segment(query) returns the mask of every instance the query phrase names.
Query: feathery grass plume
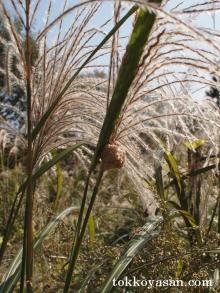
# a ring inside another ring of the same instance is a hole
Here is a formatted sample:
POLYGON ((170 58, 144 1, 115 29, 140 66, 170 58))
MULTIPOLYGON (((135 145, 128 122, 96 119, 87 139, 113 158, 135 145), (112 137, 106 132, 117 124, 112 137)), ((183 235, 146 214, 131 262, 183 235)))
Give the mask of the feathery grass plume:
POLYGON ((113 138, 115 127, 120 116, 123 105, 125 102, 129 89, 135 77, 138 67, 141 58, 145 47, 156 19, 156 14, 151 12, 147 9, 145 10, 139 9, 137 15, 133 29, 120 66, 116 83, 109 106, 107 104, 107 112, 100 132, 99 137, 89 171, 86 181, 84 193, 81 205, 75 234, 72 248, 70 258, 64 289, 65 293, 69 292, 72 277, 84 235, 95 201, 99 187, 100 186, 104 171, 116 168, 121 169, 124 164, 125 154, 118 143, 113 138), (93 191, 84 220, 83 217, 87 195, 90 176, 97 166, 100 156, 102 159, 102 164, 93 191))
MULTIPOLYGON (((193 137, 192 130, 186 127, 186 119, 181 118, 186 116, 192 118, 192 122, 196 118, 200 120, 200 116, 195 113, 191 112, 182 112, 180 109, 181 102, 177 107, 174 103, 170 106, 173 112, 155 114, 148 116, 148 115, 144 117, 144 113, 140 116, 138 121, 132 121, 131 125, 129 125, 120 131, 119 128, 121 126, 120 124, 123 120, 124 112, 126 114, 129 106, 135 102, 139 101, 139 99, 135 97, 141 87, 143 91, 143 87, 144 83, 139 77, 138 81, 142 82, 140 85, 139 83, 137 89, 128 101, 127 106, 125 103, 125 109, 119 120, 117 116, 120 112, 121 106, 120 101, 114 111, 114 107, 110 108, 114 103, 114 97, 115 91, 113 94, 113 98, 108 109, 107 115, 104 121, 99 139, 97 146, 93 163, 91 169, 96 165, 99 158, 104 148, 104 154, 102 157, 102 170, 121 167, 124 161, 119 153, 122 153, 118 144, 116 146, 115 142, 120 137, 121 133, 133 128, 137 125, 140 126, 140 123, 144 124, 148 121, 152 120, 156 120, 165 117, 167 118, 176 116, 180 117, 180 129, 187 139, 193 137), (109 122, 108 124, 106 122, 110 116, 109 122), (113 117, 117 117, 116 122, 113 117), (113 164, 109 165, 109 160, 113 164), (112 120, 115 123, 110 123, 112 120), (118 129, 120 133, 117 133, 118 129)), ((93 193, 85 218, 82 227, 81 231, 78 237, 76 235, 76 241, 71 254, 69 269, 67 273, 67 277, 64 292, 67 292, 70 284, 70 280, 75 264, 76 260, 79 250, 88 216, 87 216, 91 211, 95 198, 95 194, 93 193)), ((151 49, 159 43, 160 39, 164 33, 164 31, 160 31, 157 35, 156 40, 156 44, 151 45, 143 59, 140 65, 140 68, 145 65, 144 63, 151 53, 151 49)), ((182 59, 182 57, 177 56, 174 63, 179 63, 186 67, 186 63, 182 59)), ((174 82, 183 86, 183 84, 190 81, 185 78, 180 81, 174 82)), ((166 64, 168 68, 171 67, 173 62, 171 60, 166 64)), ((122 94, 121 100, 123 100, 123 86, 127 83, 121 83, 122 94)), ((101 179, 102 174, 101 172, 96 184, 99 184, 101 179)), ((165 81, 169 88, 173 82, 170 83, 169 83, 165 77, 165 81)), ((153 137, 155 141, 159 141, 159 140, 154 133, 153 137)), ((156 56, 162 53, 158 50, 154 56, 154 57, 158 57, 156 56)), ((196 83, 200 83, 200 80, 190 80, 196 83)), ((79 215, 79 228, 82 220, 79 215)), ((162 54, 167 58, 168 53, 166 52, 162 54)), ((194 52, 193 46, 189 51, 194 52)), ((87 192, 87 186, 86 184, 85 196, 87 192)), ((148 67, 145 67, 145 71, 147 72, 148 67)), ((115 92, 119 95, 120 90, 115 92)), ((119 81, 121 76, 119 70, 119 81)), ((141 107, 138 111, 144 110, 141 107)), ((204 37, 203 41, 207 41, 205 37, 204 37)), ((145 91, 145 96, 149 93, 145 91)), ((183 110, 188 110, 186 106, 183 110)), ((157 88, 152 90, 156 92, 157 88)), ((94 190, 97 189, 97 185, 96 185, 94 190)), ((167 98, 168 102, 171 98, 167 98)), ((122 62, 122 69, 123 67, 123 60, 122 62)), ((141 105, 143 108, 143 101, 141 105)), ((180 98, 176 100, 182 100, 180 98)), ((196 107, 192 108, 196 110, 196 107)), ((176 75, 179 73, 177 71, 176 75)), ((127 96, 127 91, 125 95, 127 96)), ((129 143, 131 140, 129 138, 129 143)), ((135 130, 138 132, 138 129, 135 130)), ((117 82, 116 87, 117 89, 117 82)))
MULTIPOLYGON (((73 109, 78 107, 78 116, 81 103, 77 100, 69 100, 68 96, 72 89, 70 86, 72 82, 89 61, 95 61, 92 58, 96 52, 103 47, 110 37, 137 8, 131 9, 127 14, 103 40, 98 47, 94 46, 92 42, 98 34, 103 34, 103 28, 111 21, 108 19, 101 25, 100 30, 91 26, 90 22, 101 6, 101 4, 87 2, 86 9, 80 7, 85 5, 81 3, 66 9, 67 1, 64 2, 63 10, 59 16, 52 23, 48 23, 50 14, 53 6, 52 1, 49 1, 45 27, 34 40, 31 38, 33 21, 36 16, 40 1, 34 4, 32 1, 25 1, 25 8, 21 2, 19 2, 17 7, 13 1, 9 1, 22 23, 24 31, 24 46, 22 46, 22 41, 18 36, 16 32, 9 12, 10 8, 6 7, 1 0, 1 7, 10 27, 19 51, 21 59, 23 63, 24 77, 26 86, 27 104, 27 180, 26 185, 27 189, 24 228, 23 255, 20 288, 20 292, 24 291, 25 285, 28 293, 33 291, 32 277, 33 271, 33 229, 32 225, 34 192, 34 183, 33 178, 34 170, 42 156, 48 153, 47 146, 49 144, 50 150, 56 147, 55 143, 59 141, 59 145, 69 142, 80 141, 73 134, 68 137, 64 143, 60 141, 62 137, 65 138, 65 127, 73 123, 72 118, 73 113, 69 113, 70 104, 73 109), (47 33, 49 26, 58 24, 58 31, 55 43, 50 49, 47 45, 47 33), (72 11, 75 18, 65 32, 63 30, 63 17, 72 11), (46 117, 40 127, 37 132, 38 136, 31 135, 36 123, 40 122, 43 117, 46 117), (33 59, 35 46, 42 51, 37 60, 33 59), (25 16, 23 20, 21 11, 25 9, 25 16), (51 128, 57 127, 55 132, 51 134, 51 128), (64 117, 61 124, 60 118, 64 117)), ((104 57, 106 48, 104 46, 104 52, 99 54, 104 57)))
POLYGON ((0 48, 1 60, 0 64, 1 76, 1 86, 0 84, 1 91, 5 92, 5 94, 10 95, 13 87, 14 86, 16 85, 22 87, 23 85, 22 80, 23 82, 22 75, 22 69, 19 62, 18 55, 19 53, 12 34, 10 32, 10 28, 5 20, 4 15, 2 11, 0 11, 0 48))
MULTIPOLYGON (((158 14, 158 18, 135 75, 135 79, 132 83, 128 93, 119 118, 111 135, 111 141, 118 144, 125 154, 124 170, 132 180, 143 201, 143 205, 156 205, 156 199, 146 187, 144 179, 151 177, 153 173, 154 160, 160 159, 158 149, 163 149, 164 145, 172 145, 186 139, 195 140, 199 126, 215 148, 217 143, 209 132, 214 124, 213 132, 219 127, 216 117, 209 117, 203 102, 195 100, 195 91, 199 92, 199 87, 213 85, 210 75, 214 73, 218 77, 218 66, 215 61, 219 54, 219 45, 216 40, 217 33, 197 26, 191 19, 193 14, 198 18, 205 11, 219 10, 219 1, 215 1, 215 8, 205 1, 197 5, 191 5, 184 1, 178 5, 175 0, 165 1, 161 7, 157 5, 156 1, 139 1, 134 2, 150 9, 158 14)), ((102 25, 97 25, 92 22, 101 12, 106 3, 89 1, 70 4, 65 0, 61 9, 57 14, 54 10, 57 2, 51 1, 36 1, 27 1, 31 6, 29 22, 30 26, 29 47, 33 53, 35 46, 40 49, 36 60, 29 58, 29 68, 31 72, 30 86, 31 90, 31 136, 29 130, 29 142, 32 154, 32 171, 37 169, 45 156, 52 150, 86 139, 92 147, 96 146, 115 85, 124 48, 124 36, 120 33, 115 34, 111 41, 103 43, 100 50, 88 61, 87 57, 95 51, 97 43, 106 36, 106 31, 127 12, 123 2, 114 4, 114 20, 107 16, 102 25), (107 78, 90 76, 85 72, 94 68, 107 69, 108 74, 107 78), (41 13, 46 10, 45 22, 37 33, 34 29, 35 23, 37 28, 42 25, 36 20, 42 19, 41 13), (78 74, 82 64, 84 76, 78 74), (105 57, 109 58, 107 63, 105 57)), ((25 79, 27 53, 24 46, 22 37, 16 30, 12 15, 15 14, 21 22, 24 31, 25 26, 24 5, 21 1, 1 1, 2 14, 22 66, 22 72, 21 76, 25 79)), ((26 141, 26 135, 21 134, 23 140, 26 141)), ((84 149, 91 151, 88 147, 84 149)))
MULTIPOLYGON (((130 91, 119 122, 116 138, 124 145, 128 154, 130 167, 128 173, 133 174, 140 174, 134 167, 140 156, 140 145, 155 157, 154 149, 158 144, 158 132, 167 132, 167 138, 174 139, 178 136, 193 138, 192 134, 186 126, 184 130, 184 116, 189 121, 189 108, 186 104, 194 102, 190 94, 201 85, 212 85, 208 74, 216 68, 217 44, 210 39, 210 35, 202 29, 196 28, 194 24, 188 24, 188 15, 194 13, 188 8, 174 7, 174 1, 166 1, 162 9, 150 0, 148 7, 159 12, 159 17, 152 36, 146 49, 134 82, 130 91), (182 102, 174 97, 170 99, 170 93, 174 88, 182 93, 184 86, 191 84, 187 94, 182 94, 182 102), (164 114, 156 113, 151 117, 144 117, 149 111, 153 114, 152 108, 158 105, 157 112, 164 107, 164 114), (172 131, 173 119, 172 113, 182 126, 180 130, 172 131), (145 136, 149 136, 156 143, 154 148, 146 143, 145 136), (170 108, 170 103, 172 108, 171 112, 166 114, 165 107, 170 108), (201 48, 197 50, 198 42, 202 43, 201 48), (211 44, 210 51, 205 47, 211 44), (196 73, 196 69, 200 69, 200 74, 196 73), (188 103, 184 103, 184 99, 189 99, 188 103), (155 105, 149 105, 154 99, 155 105), (154 127, 148 128, 152 122, 154 127), (141 134, 137 134, 137 129, 141 134)), ((35 36, 35 41, 39 50, 39 56, 34 65, 32 85, 33 91, 33 126, 37 124, 62 91, 63 87, 77 70, 95 46, 98 37, 104 35, 112 20, 108 19, 100 28, 90 26, 90 21, 97 16, 101 4, 93 3, 84 5, 80 3, 70 6, 65 1, 60 16, 53 16, 54 2, 48 2, 47 18, 45 18, 45 24, 35 36), (74 22, 69 21, 68 12, 74 16, 74 22), (67 29, 64 16, 68 17, 69 25, 67 29), (50 41, 56 35, 55 42, 50 41)), ((114 69, 114 73, 105 78, 87 77, 85 74, 77 77, 59 101, 34 141, 34 161, 37 165, 50 150, 85 138, 90 140, 92 145, 96 144, 107 106, 106 99, 112 92, 116 79, 124 44, 121 34, 117 38, 114 34, 114 44, 107 43, 98 54, 94 56, 91 65, 87 65, 87 69, 97 67, 98 59, 103 60, 103 56, 110 56, 112 66, 105 66, 114 69), (103 110, 99 111, 100 105, 103 110)), ((40 12, 41 3, 37 2, 33 10, 32 25, 40 12)), ((115 20, 119 17, 119 10, 124 9, 115 4, 115 20)), ((146 169, 150 177, 153 171, 150 164, 146 169)), ((15 34, 12 21, 6 17, 9 25, 15 34)), ((139 1, 143 6, 147 3, 139 1)), ((205 11, 207 5, 201 7, 205 11)), ((15 45, 19 42, 16 37, 15 45)), ((191 116, 192 120, 197 118, 191 116)), ((136 186, 140 188, 139 182, 136 186)), ((142 189, 141 194, 145 194, 142 189)))
POLYGON ((1 58, 0 65, 0 98, 1 108, 0 113, 1 117, 7 121, 14 129, 18 129, 22 127, 25 122, 24 113, 21 112, 24 111, 25 107, 24 105, 26 102, 24 98, 24 92, 23 90, 24 86, 22 74, 23 74, 21 65, 19 61, 19 53, 12 34, 10 34, 10 28, 7 24, 3 15, 3 11, 0 11, 0 54, 1 58))
MULTIPOLYGON (((144 55, 138 71, 136 75, 136 79, 131 88, 120 118, 112 136, 114 140, 118 140, 125 149, 127 158, 125 161, 125 168, 142 195, 146 204, 154 199, 147 194, 145 188, 142 183, 142 179, 152 175, 152 169, 153 161, 147 157, 157 159, 157 152, 154 151, 161 145, 161 139, 166 143, 173 144, 181 139, 195 139, 195 121, 198 121, 202 128, 206 129, 206 124, 212 123, 206 116, 204 109, 201 110, 202 104, 191 95, 198 87, 211 84, 208 74, 216 67, 215 61, 218 45, 207 37, 205 33, 196 28, 189 25, 181 19, 177 19, 172 13, 168 12, 164 9, 159 11, 160 15, 157 25, 144 55), (200 42, 203 48, 199 51, 194 47, 196 41, 200 42), (141 158, 143 148, 148 151, 149 156, 145 155, 145 159, 141 158), (212 50, 208 51, 206 47, 211 42, 212 46, 212 50), (177 24, 179 29, 175 29, 177 24), (196 70, 200 70, 200 75, 196 70), (146 167, 146 159, 148 163, 146 167), (163 16, 166 15, 167 19, 163 16)), ((88 118, 88 123, 94 123, 94 128, 88 131, 97 135, 97 129, 102 125, 104 109, 104 105, 102 111, 91 109, 92 116, 88 118)), ((95 79, 93 85, 89 87, 85 95, 89 95, 94 98, 100 97, 100 103, 104 102, 106 93, 100 88, 97 92, 94 85, 95 79)), ((156 6, 152 6, 152 9, 160 9, 156 6)), ((101 84, 101 81, 97 81, 97 85, 101 84)))

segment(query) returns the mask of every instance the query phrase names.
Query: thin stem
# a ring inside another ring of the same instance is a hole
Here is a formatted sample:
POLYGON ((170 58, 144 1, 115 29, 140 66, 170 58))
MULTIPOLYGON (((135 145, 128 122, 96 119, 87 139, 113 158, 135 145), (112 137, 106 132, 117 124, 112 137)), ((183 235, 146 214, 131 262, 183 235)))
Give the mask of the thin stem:
POLYGON ((135 78, 138 70, 140 61, 149 37, 154 24, 156 19, 156 14, 152 13, 147 10, 140 9, 137 16, 126 50, 122 60, 117 79, 110 104, 104 121, 102 127, 99 137, 92 164, 96 165, 99 158, 104 147, 113 135, 115 139, 115 134, 116 130, 118 130, 120 122, 120 116, 122 112, 125 101, 131 85, 135 78))
MULTIPOLYGON (((220 174, 219 172, 220 170, 218 170, 218 232, 220 235, 220 174)), ((219 246, 220 244, 220 239, 218 242, 219 246)), ((220 168, 220 165, 217 167, 220 168)))
POLYGON ((20 288, 19 293, 23 293, 24 292, 25 282, 25 276, 26 264, 27 246, 27 214, 28 209, 27 208, 27 201, 26 199, 25 215, 24 226, 23 243, 23 251, 22 258, 21 271, 20 288))
POLYGON ((160 258, 154 261, 150 262, 147 263, 137 267, 136 268, 131 270, 127 272, 126 271, 126 275, 130 275, 135 273, 140 270, 147 267, 151 267, 151 266, 155 265, 168 261, 184 257, 190 255, 192 255, 194 253, 201 253, 199 254, 205 253, 209 253, 213 251, 211 250, 205 250, 199 249, 197 250, 192 250, 188 252, 182 254, 174 255, 169 256, 160 258))
POLYGON ((84 192, 83 197, 80 208, 79 215, 77 223, 75 237, 74 242, 76 242, 78 240, 79 236, 82 223, 84 211, 87 197, 88 189, 89 185, 89 181, 91 176, 92 171, 90 170, 86 180, 84 192))
POLYGON ((206 235, 206 239, 208 237, 209 233, 211 230, 215 215, 216 215, 216 212, 219 205, 219 197, 218 197, 215 205, 213 211, 211 219, 209 225, 206 235))
POLYGON ((26 45, 25 49, 26 67, 25 65, 26 73, 26 83, 27 105, 27 138, 28 142, 27 155, 27 183, 26 204, 24 224, 24 233, 23 248, 22 269, 20 289, 20 293, 23 293, 24 289, 25 274, 26 272, 26 293, 33 293, 32 281, 33 269, 33 199, 34 191, 32 175, 33 167, 33 159, 32 136, 31 137, 32 129, 32 124, 31 85, 31 53, 30 30, 30 0, 26 0, 26 24, 25 28, 26 32, 26 45))
POLYGON ((6 227, 5 232, 2 243, 0 249, 0 266, 3 259, 4 254, 6 249, 10 234, 11 234, 12 228, 17 217, 17 215, 21 205, 24 193, 24 190, 20 188, 15 197, 8 219, 6 227), (19 196, 20 194, 20 197, 19 202, 18 200, 19 196), (18 201, 18 203, 16 202, 18 201))
POLYGON ((63 293, 67 293, 69 290, 72 278, 73 273, 82 242, 86 229, 91 212, 95 201, 96 197, 103 175, 103 170, 101 169, 98 176, 96 183, 94 187, 92 196, 83 222, 82 228, 78 237, 76 238, 75 236, 75 244, 74 244, 72 249, 71 254, 69 265, 66 278, 65 286, 63 292, 63 293))
POLYGON ((48 118, 54 110, 56 106, 61 99, 69 88, 72 83, 76 78, 83 68, 90 62, 92 58, 103 46, 115 33, 125 22, 129 17, 137 11, 138 7, 138 6, 134 5, 126 14, 113 28, 104 38, 99 44, 91 53, 88 57, 73 75, 66 84, 62 90, 54 101, 49 108, 41 118, 34 129, 32 135, 33 138, 35 138, 47 120, 48 118))

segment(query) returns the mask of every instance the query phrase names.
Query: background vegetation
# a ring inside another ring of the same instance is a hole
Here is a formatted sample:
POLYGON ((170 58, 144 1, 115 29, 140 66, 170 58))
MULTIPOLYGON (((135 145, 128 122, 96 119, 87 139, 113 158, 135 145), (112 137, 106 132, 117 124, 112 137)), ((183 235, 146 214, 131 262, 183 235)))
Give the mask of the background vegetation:
MULTIPOLYGON (((202 19, 208 12, 215 21, 219 13, 220 2, 196 1, 190 4, 186 1, 140 1, 136 3, 117 1, 108 4, 103 1, 72 2, 63 1, 62 7, 58 8, 56 1, 11 1, 0 1, 0 156, 0 216, 0 292, 146 292, 146 288, 113 288, 113 278, 121 279, 125 277, 151 280, 180 279, 186 282, 190 280, 213 280, 212 288, 187 288, 187 292, 219 292, 220 195, 219 154, 219 71, 218 58, 220 50, 218 29, 208 29, 200 25, 202 19), (113 15, 103 13, 112 8, 113 15)), ((183 292, 181 288, 155 288, 151 292, 183 292)))

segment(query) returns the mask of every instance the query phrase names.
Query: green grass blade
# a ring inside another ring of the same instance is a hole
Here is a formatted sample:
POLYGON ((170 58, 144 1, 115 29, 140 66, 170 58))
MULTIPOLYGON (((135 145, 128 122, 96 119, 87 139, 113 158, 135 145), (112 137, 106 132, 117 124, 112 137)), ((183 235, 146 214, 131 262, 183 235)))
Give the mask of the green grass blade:
POLYGON ((26 185, 22 184, 15 196, 10 212, 7 222, 5 231, 0 248, 0 266, 3 259, 5 251, 7 247, 7 245, 12 229, 13 225, 15 221, 19 210, 21 205, 23 196, 25 191, 25 186, 26 185))
POLYGON ((34 172, 33 177, 34 180, 38 179, 41 176, 55 165, 61 160, 65 158, 67 156, 72 152, 82 146, 86 142, 82 142, 69 147, 64 150, 57 155, 49 161, 40 167, 34 172))
POLYGON ((161 200, 165 201, 166 200, 165 198, 165 194, 164 185, 163 181, 162 168, 161 164, 158 164, 155 169, 155 175, 156 187, 158 195, 160 196, 161 200))
POLYGON ((57 183, 56 192, 56 196, 53 208, 54 211, 56 211, 59 201, 59 200, 61 196, 63 185, 63 174, 61 166, 60 161, 56 163, 56 169, 57 183))
MULTIPOLYGON (((190 177, 196 176, 207 172, 211 170, 216 168, 216 164, 214 164, 204 167, 194 170, 191 172, 185 175, 182 175, 182 180, 185 180, 189 178, 190 177)), ((174 184, 175 184, 175 179, 173 179, 164 187, 165 191, 167 189, 174 184)))
POLYGON ((121 275, 130 263, 132 260, 143 248, 150 240, 158 235, 161 229, 162 223, 163 225, 164 219, 161 217, 157 217, 149 223, 145 224, 142 228, 141 232, 137 235, 131 240, 127 249, 124 253, 120 258, 113 269, 104 285, 103 289, 102 289, 101 293, 109 293, 113 287, 113 279, 117 280, 121 275))
POLYGON ((165 151, 164 156, 167 163, 170 169, 170 171, 173 177, 175 178, 179 188, 179 191, 181 194, 182 186, 181 178, 178 165, 176 160, 172 154, 168 151, 165 151))
MULTIPOLYGON (((23 184, 20 186, 19 190, 16 195, 13 203, 6 228, 5 235, 4 235, 0 250, 0 263, 3 258, 6 249, 10 234, 20 208, 23 198, 27 183, 26 179, 23 184)), ((55 165, 61 160, 65 158, 67 156, 73 151, 82 146, 84 143, 82 142, 69 147, 61 152, 49 161, 41 166, 34 172, 33 177, 35 181, 41 176, 55 165)))
POLYGON ((216 164, 212 164, 214 165, 211 165, 204 167, 194 170, 188 174, 184 176, 183 175, 183 179, 186 179, 187 177, 191 177, 195 176, 208 172, 208 171, 213 169, 216 168, 216 164))
POLYGON ((142 10, 140 9, 128 44, 126 50, 126 52, 123 58, 118 75, 117 81, 114 90, 112 98, 104 121, 100 134, 93 160, 92 169, 96 165, 99 158, 104 147, 107 143, 115 127, 119 117, 130 87, 136 75, 138 68, 139 63, 154 23, 156 19, 156 15, 152 12, 152 13, 147 10, 142 10))
POLYGON ((103 46, 115 33, 125 22, 138 8, 138 6, 134 5, 126 14, 113 28, 100 43, 89 56, 83 63, 80 67, 70 79, 65 86, 61 92, 57 97, 50 107, 45 113, 38 123, 34 129, 32 133, 32 139, 35 139, 37 135, 55 108, 58 103, 70 86, 75 79, 79 74, 84 67, 89 63, 92 58, 103 46))
POLYGON ((88 228, 90 240, 91 244, 95 239, 95 223, 93 215, 90 215, 88 223, 88 228))
MULTIPOLYGON (((155 14, 148 11, 139 9, 136 21, 121 64, 116 84, 110 104, 101 130, 96 148, 90 169, 88 178, 95 168, 104 146, 106 145, 114 129, 119 117, 130 87, 136 75, 138 68, 138 66, 151 31, 156 18, 155 14)), ((87 211, 82 227, 81 232, 80 229, 82 220, 82 216, 84 212, 85 203, 87 195, 87 189, 88 185, 86 185, 79 216, 76 233, 77 237, 72 247, 70 261, 66 277, 66 280, 63 292, 67 293, 69 290, 72 277, 82 241, 91 211, 97 194, 94 192, 87 211), (80 231, 80 234, 78 238, 79 232, 80 231)), ((96 185, 100 184, 98 178, 96 185)), ((101 180, 102 174, 100 177, 100 182, 101 180)))
MULTIPOLYGON (((83 221, 81 230, 78 236, 77 232, 78 234, 78 229, 76 229, 76 233, 75 232, 76 237, 74 240, 73 245, 71 251, 69 264, 66 276, 66 279, 63 291, 65 293, 67 293, 69 290, 72 278, 78 255, 80 251, 80 249, 82 242, 87 226, 93 207, 93 206, 95 202, 96 196, 98 192, 103 175, 103 171, 101 169, 97 178, 89 204, 86 212, 85 215, 84 221, 83 221)), ((80 208, 80 212, 82 212, 82 205, 80 208)), ((77 227, 80 227, 81 227, 81 225, 79 226, 77 222, 77 227)), ((79 217, 78 220, 79 222, 79 217)))
MULTIPOLYGON (((13 289, 19 279, 21 272, 22 247, 16 256, 7 272, 4 276, 2 282, 0 286, 0 293, 7 293, 12 292, 13 289)), ((63 211, 45 227, 39 234, 39 235, 34 242, 34 250, 35 250, 41 245, 44 240, 50 233, 59 223, 61 221, 67 216, 74 211, 79 209, 73 207, 69 207, 63 211)))
POLYGON ((183 143, 188 149, 193 151, 194 150, 198 148, 199 148, 205 144, 205 141, 203 140, 196 140, 192 142, 188 141, 186 141, 183 143))

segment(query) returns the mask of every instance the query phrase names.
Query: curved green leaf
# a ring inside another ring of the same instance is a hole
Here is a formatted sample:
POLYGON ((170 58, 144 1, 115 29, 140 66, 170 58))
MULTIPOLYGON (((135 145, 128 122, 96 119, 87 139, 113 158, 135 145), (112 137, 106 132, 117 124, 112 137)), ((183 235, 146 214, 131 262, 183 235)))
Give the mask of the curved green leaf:
POLYGON ((179 170, 178 165, 175 158, 174 157, 169 151, 165 151, 164 154, 165 159, 170 169, 170 171, 172 175, 176 180, 180 191, 180 193, 182 189, 182 185, 181 178, 179 170))
MULTIPOLYGON (((156 14, 147 10, 139 9, 138 15, 128 44, 124 55, 122 60, 112 98, 104 121, 102 127, 97 145, 95 152, 91 169, 93 170, 97 163, 100 157, 102 151, 104 147, 108 142, 116 125, 129 90, 132 83, 136 75, 138 68, 139 63, 141 59, 143 52, 156 19, 156 14)), ((162 3, 162 0, 158 2, 162 3)))
MULTIPOLYGON (((6 231, 1 244, 0 251, 0 263, 2 259, 8 242, 10 233, 16 218, 16 216, 18 213, 20 208, 27 183, 26 179, 20 187, 19 190, 16 195, 11 209, 6 228, 6 231)), ((73 151, 82 146, 85 142, 82 142, 69 147, 62 151, 57 155, 54 157, 49 161, 41 166, 35 171, 33 175, 33 179, 36 180, 55 165, 61 160, 63 159, 73 151)))
POLYGON ((46 163, 44 164, 35 171, 33 175, 33 179, 35 180, 37 179, 50 169, 55 165, 61 160, 63 159, 69 154, 73 151, 77 149, 82 146, 86 142, 82 142, 77 144, 76 144, 72 146, 68 147, 64 150, 59 153, 54 157, 46 163))
MULTIPOLYGON (((14 259, 10 267, 7 272, 4 276, 2 282, 0 286, 0 293, 11 293, 16 284, 19 279, 21 272, 21 268, 22 252, 22 248, 21 248, 14 259)), ((50 233, 59 223, 61 221, 67 216, 71 213, 79 208, 69 207, 62 212, 45 227, 39 234, 34 243, 34 250, 36 250, 50 233)))
POLYGON ((113 287, 113 279, 117 280, 121 275, 130 263, 135 256, 139 253, 146 244, 148 242, 159 234, 162 225, 164 221, 165 220, 161 217, 156 217, 150 222, 149 222, 143 226, 141 230, 130 242, 127 249, 118 261, 106 281, 101 293, 106 293, 110 292, 113 287))
POLYGON ((190 150, 194 150, 200 147, 205 144, 205 141, 203 140, 196 140, 192 142, 188 141, 185 141, 183 144, 190 150))
POLYGON ((113 28, 105 37, 100 43, 83 63, 80 67, 70 79, 64 87, 60 94, 57 97, 50 107, 45 113, 34 129, 32 135, 32 139, 34 139, 37 135, 47 120, 50 115, 53 111, 57 104, 63 96, 70 86, 75 79, 84 67, 89 63, 92 58, 103 46, 115 33, 124 23, 138 8, 138 6, 134 5, 127 13, 113 28))

